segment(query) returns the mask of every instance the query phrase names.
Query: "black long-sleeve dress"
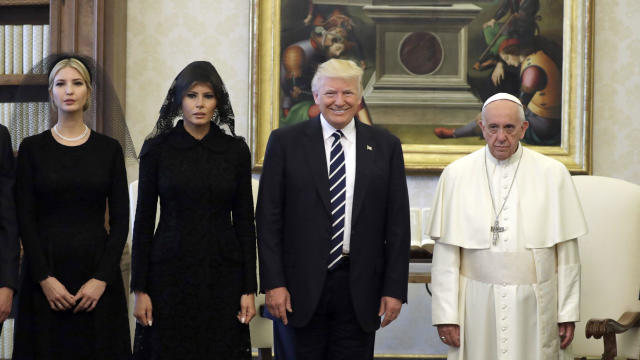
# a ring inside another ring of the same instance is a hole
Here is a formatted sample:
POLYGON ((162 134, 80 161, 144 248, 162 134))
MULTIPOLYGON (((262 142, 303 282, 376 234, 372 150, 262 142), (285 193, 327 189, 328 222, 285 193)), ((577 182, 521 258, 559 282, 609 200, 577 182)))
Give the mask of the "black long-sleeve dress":
MULTIPOLYGON (((0 287, 7 287, 17 290, 18 282, 19 244, 17 234, 17 223, 16 219, 14 195, 15 171, 15 161, 11 145, 10 135, 6 127, 0 125, 0 287)), ((3 327, 0 322, 0 329, 3 327)))
POLYGON ((76 146, 66 146, 57 142, 49 130, 40 134, 24 139, 19 149, 16 180, 16 201, 20 233, 24 249, 24 259, 21 276, 21 287, 14 341, 14 359, 128 359, 131 355, 129 330, 123 282, 119 265, 127 235, 129 217, 127 180, 122 150, 118 141, 92 131, 86 143, 76 146), (55 311, 51 309, 39 283, 49 276, 56 277, 74 296, 84 283, 93 278, 107 282, 107 286, 93 311, 73 314, 73 310, 55 311), (105 211, 108 203, 109 213, 109 233, 105 228, 105 211))
POLYGON ((132 289, 148 293, 151 299, 153 324, 150 328, 137 324, 134 347, 134 359, 249 359, 251 354, 248 326, 237 321, 241 295, 256 292, 255 237, 249 149, 243 140, 229 136, 212 123, 210 132, 201 140, 197 140, 187 133, 181 120, 171 131, 145 142, 141 154, 137 207, 134 226, 132 264, 132 289), (158 195, 161 209, 159 224, 154 234, 158 195))

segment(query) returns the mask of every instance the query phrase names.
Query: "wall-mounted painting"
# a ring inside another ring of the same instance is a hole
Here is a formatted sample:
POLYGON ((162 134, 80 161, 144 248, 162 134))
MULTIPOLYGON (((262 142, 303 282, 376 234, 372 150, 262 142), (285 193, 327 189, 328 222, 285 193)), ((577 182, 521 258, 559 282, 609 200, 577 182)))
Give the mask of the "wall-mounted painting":
POLYGON ((357 116, 360 121, 387 129, 402 140, 406 169, 413 172, 439 172, 450 162, 483 146, 484 142, 476 124, 483 101, 496 92, 507 92, 521 98, 530 127, 523 141, 525 145, 563 162, 573 174, 591 173, 591 127, 593 0, 330 0, 254 0, 252 27, 252 143, 256 169, 262 165, 267 140, 271 130, 306 120, 318 114, 309 85, 317 65, 331 58, 351 59, 364 69, 363 88, 364 104, 357 116))

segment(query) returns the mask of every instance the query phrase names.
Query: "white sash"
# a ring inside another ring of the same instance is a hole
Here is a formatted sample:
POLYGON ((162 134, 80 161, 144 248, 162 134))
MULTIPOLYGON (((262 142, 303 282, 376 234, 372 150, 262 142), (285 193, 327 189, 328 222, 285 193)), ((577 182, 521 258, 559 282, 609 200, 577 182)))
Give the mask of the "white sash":
POLYGON ((466 249, 461 249, 461 257, 460 274, 470 279, 486 283, 495 284, 526 285, 537 284, 537 279, 533 251, 509 252, 495 252, 486 250, 466 249))

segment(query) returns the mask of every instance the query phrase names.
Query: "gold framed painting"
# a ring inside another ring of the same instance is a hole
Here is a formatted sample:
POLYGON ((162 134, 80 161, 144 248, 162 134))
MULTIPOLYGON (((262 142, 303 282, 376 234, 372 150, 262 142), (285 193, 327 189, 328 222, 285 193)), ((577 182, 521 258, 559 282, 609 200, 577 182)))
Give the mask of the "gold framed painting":
POLYGON ((417 173, 438 173, 451 162, 483 146, 484 142, 474 125, 484 100, 495 92, 510 92, 523 100, 532 132, 524 140, 526 146, 561 161, 574 174, 591 174, 591 133, 593 18, 593 0, 252 0, 250 133, 255 169, 261 169, 270 130, 307 119, 317 113, 310 89, 310 80, 318 63, 332 57, 350 58, 365 69, 363 84, 366 115, 374 125, 386 128, 401 139, 407 171, 417 173))

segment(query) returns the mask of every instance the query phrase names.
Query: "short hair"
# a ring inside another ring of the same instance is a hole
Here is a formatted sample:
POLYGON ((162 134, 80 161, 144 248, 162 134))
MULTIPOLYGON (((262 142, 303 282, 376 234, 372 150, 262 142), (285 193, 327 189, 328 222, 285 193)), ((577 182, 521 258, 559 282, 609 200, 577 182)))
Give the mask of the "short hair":
MULTIPOLYGON (((83 62, 73 57, 68 57, 70 58, 65 58, 57 62, 49 72, 49 85, 48 90, 51 92, 53 88, 55 77, 60 70, 67 67, 75 69, 80 75, 86 86, 89 90, 87 100, 83 106, 83 111, 86 111, 90 106, 91 93, 93 90, 91 83, 91 77, 89 71, 83 62)), ((52 107, 56 109, 55 103, 54 103, 52 98, 50 101, 52 107)))
POLYGON ((358 87, 358 95, 362 96, 362 85, 363 69, 351 60, 334 59, 336 58, 327 61, 319 65, 310 85, 314 94, 318 92, 320 84, 320 79, 325 78, 345 78, 350 79, 354 78, 357 79, 358 87))

